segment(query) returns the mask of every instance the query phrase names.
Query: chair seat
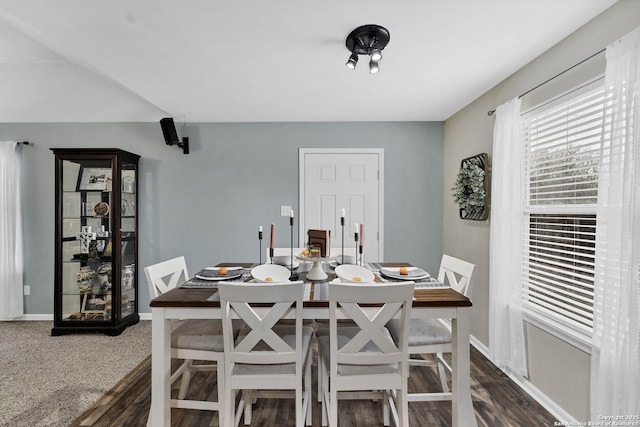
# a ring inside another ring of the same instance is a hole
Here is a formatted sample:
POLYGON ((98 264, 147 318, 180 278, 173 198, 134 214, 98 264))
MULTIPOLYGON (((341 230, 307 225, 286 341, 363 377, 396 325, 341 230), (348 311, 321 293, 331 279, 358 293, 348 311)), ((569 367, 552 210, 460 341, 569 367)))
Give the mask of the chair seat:
MULTIPOLYGON (((442 344, 451 343, 451 333, 449 329, 437 319, 413 319, 410 321, 408 342, 409 347, 436 344, 442 344)), ((399 319, 392 319, 386 324, 396 343, 400 333, 401 324, 399 319)))
MULTIPOLYGON (((234 366, 233 375, 272 375, 276 374, 287 375, 295 375, 295 363, 277 364, 271 364, 259 365, 239 363, 234 366)), ((295 347, 295 326, 283 325, 284 326, 277 325, 272 330, 283 339, 290 346, 295 347)), ((311 342, 314 331, 312 327, 308 326, 303 326, 302 331, 302 350, 303 360, 306 360, 307 355, 310 350, 311 342)), ((258 351, 263 350, 268 351, 272 349, 262 342, 254 348, 258 351)), ((245 329, 239 332, 237 340, 238 342, 249 333, 250 329, 245 329)))
POLYGON ((221 321, 217 320, 198 319, 196 320, 187 320, 182 322, 171 334, 171 344, 172 348, 194 350, 213 351, 222 353, 224 350, 223 341, 223 337, 221 333, 221 321))
MULTIPOLYGON (((392 364, 376 365, 356 365, 338 364, 337 370, 339 375, 345 376, 378 374, 391 373, 397 373, 399 368, 397 362, 392 364)), ((325 366, 330 366, 329 362, 330 358, 330 332, 329 328, 321 328, 316 334, 318 341, 318 349, 319 357, 322 357, 325 366)), ((347 327, 337 327, 337 336, 338 348, 344 345, 360 331, 360 327, 347 327)), ((361 351, 366 352, 379 351, 378 347, 370 341, 361 351)), ((384 327, 385 334, 390 338, 392 334, 384 327)))

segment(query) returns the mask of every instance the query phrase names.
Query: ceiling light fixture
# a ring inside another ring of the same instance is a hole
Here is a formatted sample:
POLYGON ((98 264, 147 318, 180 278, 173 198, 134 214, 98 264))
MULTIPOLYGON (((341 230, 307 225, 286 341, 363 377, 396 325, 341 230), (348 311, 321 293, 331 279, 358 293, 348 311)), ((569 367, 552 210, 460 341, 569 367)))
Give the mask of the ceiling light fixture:
POLYGON ((385 28, 378 25, 364 25, 353 30, 346 38, 346 47, 351 53, 346 65, 349 69, 355 69, 358 59, 358 55, 369 55, 370 59, 369 66, 369 71, 371 74, 379 72, 378 61, 382 60, 382 51, 387 45, 390 39, 390 32, 385 28))
POLYGON ((371 59, 369 63, 369 70, 370 74, 374 74, 378 72, 379 71, 379 67, 378 62, 371 59))
POLYGON ((356 68, 356 65, 358 61, 358 56, 354 51, 349 58, 349 59, 346 64, 347 68, 354 69, 356 68))

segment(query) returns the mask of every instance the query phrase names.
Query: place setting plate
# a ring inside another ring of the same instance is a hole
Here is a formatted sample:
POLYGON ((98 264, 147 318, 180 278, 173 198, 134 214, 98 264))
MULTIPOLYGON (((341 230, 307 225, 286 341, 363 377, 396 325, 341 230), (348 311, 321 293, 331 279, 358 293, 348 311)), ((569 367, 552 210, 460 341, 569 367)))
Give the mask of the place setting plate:
POLYGON ((363 267, 354 265, 345 264, 336 267, 335 272, 339 281, 343 283, 358 284, 373 284, 375 279, 375 274, 371 271, 363 267))
POLYGON ((291 271, 287 268, 283 266, 276 264, 264 264, 254 267, 251 271, 251 275, 256 282, 263 283, 282 283, 290 281, 291 271))
POLYGON ((424 270, 420 268, 416 267, 384 267, 380 269, 380 274, 386 278, 391 279, 412 281, 425 279, 430 278, 430 274, 424 270))
POLYGON ((214 281, 218 281, 234 279, 242 277, 244 271, 244 267, 226 267, 226 274, 221 274, 220 271, 221 267, 207 267, 198 272, 194 277, 201 280, 214 281))

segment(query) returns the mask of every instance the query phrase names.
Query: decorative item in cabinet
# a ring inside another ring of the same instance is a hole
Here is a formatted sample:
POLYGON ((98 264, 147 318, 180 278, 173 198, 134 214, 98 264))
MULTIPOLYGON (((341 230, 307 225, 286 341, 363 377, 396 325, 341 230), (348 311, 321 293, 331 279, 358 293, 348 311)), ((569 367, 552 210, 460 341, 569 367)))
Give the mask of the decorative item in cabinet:
POLYGON ((138 282, 135 266, 138 260, 138 224, 136 206, 138 202, 137 179, 139 156, 119 149, 52 149, 55 156, 55 271, 54 294, 54 326, 51 333, 55 335, 77 332, 100 332, 118 336, 127 326, 138 323, 138 282))

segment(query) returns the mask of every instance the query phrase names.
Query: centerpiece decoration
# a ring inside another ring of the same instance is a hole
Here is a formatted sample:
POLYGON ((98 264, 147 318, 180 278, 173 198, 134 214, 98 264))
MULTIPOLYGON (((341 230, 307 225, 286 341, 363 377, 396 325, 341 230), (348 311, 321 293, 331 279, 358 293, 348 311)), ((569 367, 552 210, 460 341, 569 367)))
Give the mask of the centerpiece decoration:
POLYGON ((486 167, 489 158, 485 152, 462 160, 460 169, 453 187, 451 189, 455 203, 459 205, 461 219, 476 220, 486 220, 488 217, 487 200, 488 186, 486 167))

